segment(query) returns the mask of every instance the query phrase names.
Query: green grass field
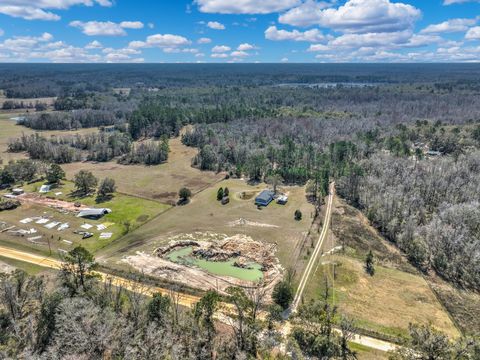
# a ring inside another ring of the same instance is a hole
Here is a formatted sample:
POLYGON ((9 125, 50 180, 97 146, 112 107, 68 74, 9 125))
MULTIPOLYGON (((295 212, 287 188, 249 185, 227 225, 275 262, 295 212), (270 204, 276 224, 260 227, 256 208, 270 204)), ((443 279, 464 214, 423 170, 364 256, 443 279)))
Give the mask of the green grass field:
MULTIPOLYGON (((36 248, 46 248, 45 241, 50 242, 50 247, 54 250, 68 250, 76 245, 82 245, 92 252, 96 252, 126 234, 127 230, 131 231, 168 209, 169 205, 164 204, 154 201, 116 193, 111 200, 100 203, 96 202, 95 196, 77 198, 70 195, 74 188, 73 183, 64 180, 63 185, 42 196, 53 196, 53 192, 62 192, 62 195, 53 197, 71 202, 79 202, 90 207, 103 208, 101 207, 112 209, 111 213, 98 220, 80 219, 71 214, 65 214, 53 209, 39 205, 26 203, 14 210, 2 212, 0 219, 8 223, 25 229, 34 228, 38 230, 38 235, 44 236, 38 241, 44 244, 36 245, 28 241, 28 236, 20 237, 8 236, 8 233, 2 234, 6 241, 17 242, 36 248), (50 230, 33 223, 24 225, 18 222, 26 217, 46 216, 51 216, 52 221, 70 224, 70 228, 60 232, 55 229, 50 230), (94 226, 90 231, 95 235, 88 239, 81 239, 80 235, 74 234, 73 231, 78 230, 85 222, 94 226), (95 226, 105 223, 112 223, 107 229, 97 232, 95 226), (108 239, 99 239, 100 232, 110 232, 114 234, 108 239), (71 246, 63 240, 72 242, 71 246)), ((43 183, 39 182, 23 187, 26 191, 37 192, 43 183)))

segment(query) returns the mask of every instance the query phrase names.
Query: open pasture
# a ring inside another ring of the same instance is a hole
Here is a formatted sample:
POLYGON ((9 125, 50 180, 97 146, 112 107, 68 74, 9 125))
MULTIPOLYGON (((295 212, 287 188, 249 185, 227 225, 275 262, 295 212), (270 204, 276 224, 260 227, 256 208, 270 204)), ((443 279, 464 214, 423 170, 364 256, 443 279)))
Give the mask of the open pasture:
POLYGON ((94 163, 88 162, 68 164, 62 166, 66 172, 67 178, 72 179, 75 173, 82 169, 91 171, 96 177, 101 178, 109 177, 114 179, 120 192, 136 196, 144 197, 166 203, 174 204, 178 197, 178 190, 182 187, 188 187, 194 194, 220 180, 224 177, 224 174, 216 174, 212 172, 203 172, 191 166, 191 160, 197 154, 197 149, 185 146, 178 137, 169 141, 170 149, 169 158, 166 163, 154 166, 134 165, 124 165, 118 164, 115 160, 104 163, 94 163))
POLYGON ((115 242, 101 252, 102 256, 112 266, 119 266, 118 261, 126 256, 141 251, 151 255, 156 248, 166 245, 173 236, 184 234, 206 233, 225 234, 230 237, 239 234, 251 237, 254 240, 277 245, 276 255, 285 269, 293 265, 296 260, 294 255, 307 239, 307 234, 311 225, 314 207, 306 201, 304 187, 282 187, 281 190, 289 194, 289 202, 285 205, 280 205, 273 202, 267 207, 259 209, 254 205, 254 196, 267 187, 265 184, 255 185, 248 185, 245 181, 237 179, 228 179, 221 182, 195 195, 187 205, 177 206, 115 242), (228 187, 230 194, 230 202, 223 206, 216 198, 218 187, 228 187), (303 219, 299 221, 294 220, 294 213, 297 208, 303 212, 303 219))
POLYGON ((357 327, 374 335, 392 338, 400 338, 408 336, 408 327, 410 323, 421 324, 429 324, 451 336, 457 337, 459 333, 448 313, 436 297, 426 280, 406 260, 396 249, 385 240, 368 224, 368 220, 359 212, 337 199, 335 203, 332 228, 333 232, 323 251, 328 252, 331 248, 343 244, 346 251, 341 250, 332 255, 321 256, 318 265, 307 286, 305 300, 322 298, 324 294, 326 281, 332 287, 329 291, 330 300, 339 307, 339 312, 353 319, 357 327), (371 248, 375 257, 375 276, 368 275, 364 268, 365 255, 371 248))

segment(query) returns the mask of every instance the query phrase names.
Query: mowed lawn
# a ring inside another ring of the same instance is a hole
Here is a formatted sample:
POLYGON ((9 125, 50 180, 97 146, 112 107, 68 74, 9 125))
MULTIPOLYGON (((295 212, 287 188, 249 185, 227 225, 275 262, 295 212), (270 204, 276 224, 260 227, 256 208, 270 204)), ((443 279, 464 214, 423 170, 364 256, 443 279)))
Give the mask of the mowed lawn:
POLYGON ((141 251, 150 253, 159 246, 165 245, 173 235, 198 232, 210 232, 230 235, 243 234, 250 236, 255 240, 278 244, 278 250, 277 255, 285 268, 289 267, 293 261, 292 256, 296 247, 303 241, 312 221, 313 206, 306 201, 304 187, 286 187, 282 189, 289 193, 289 202, 285 205, 279 205, 273 202, 267 207, 259 211, 254 204, 254 196, 263 189, 267 188, 266 184, 252 186, 239 179, 229 179, 219 183, 194 196, 189 204, 175 207, 129 234, 102 251, 103 258, 110 258, 112 265, 125 255, 141 251), (218 187, 228 187, 230 192, 230 204, 222 205, 216 199, 218 187), (294 211, 299 208, 303 214, 303 219, 299 221, 294 220, 294 211), (248 221, 248 225, 232 226, 241 219, 248 221), (248 199, 241 199, 240 195, 244 191, 248 193, 248 199))
POLYGON ((94 175, 100 178, 110 177, 115 180, 119 191, 128 194, 156 200, 161 202, 173 204, 178 198, 178 192, 181 187, 187 187, 194 193, 203 189, 224 178, 224 174, 217 174, 213 172, 201 171, 191 166, 191 162, 193 158, 197 153, 197 149, 185 146, 181 142, 180 138, 170 139, 170 149, 169 158, 166 163, 154 166, 132 165, 124 165, 118 164, 115 160, 104 163, 94 163, 88 162, 68 164, 62 166, 65 170, 67 174, 67 178, 72 179, 75 173, 82 169, 91 171, 94 175))
MULTIPOLYGON (((17 209, 10 211, 5 211, 0 214, 0 220, 27 230, 33 227, 38 230, 38 234, 31 235, 23 237, 7 236, 7 232, 2 234, 9 243, 19 243, 39 251, 46 251, 49 247, 44 243, 50 239, 50 247, 55 250, 59 249, 67 250, 76 245, 82 245, 92 252, 96 252, 122 236, 128 231, 132 231, 169 208, 169 205, 146 199, 133 197, 128 195, 117 193, 109 200, 97 204, 95 196, 77 198, 70 195, 74 187, 72 183, 67 181, 63 185, 42 196, 50 196, 60 200, 64 200, 72 202, 79 202, 90 207, 112 209, 111 213, 98 220, 82 219, 72 214, 65 214, 58 211, 41 205, 25 203, 17 209), (46 216, 50 216, 54 222, 69 223, 70 227, 64 231, 52 230, 47 229, 43 226, 32 223, 24 225, 18 222, 26 217, 46 216), (72 233, 76 230, 84 230, 80 226, 84 224, 94 225, 91 229, 85 230, 95 235, 88 239, 83 239, 80 235, 72 233), (28 237, 38 236, 42 234, 42 239, 37 240, 40 245, 28 241, 28 237), (95 226, 106 223, 110 224, 105 230, 98 230, 95 226), (99 238, 102 233, 112 233, 111 238, 99 238), (54 192, 63 192, 58 196, 54 196, 54 192), (62 240, 72 242, 71 246, 62 240)), ((23 187, 27 191, 37 192, 42 183, 36 183, 23 187)))

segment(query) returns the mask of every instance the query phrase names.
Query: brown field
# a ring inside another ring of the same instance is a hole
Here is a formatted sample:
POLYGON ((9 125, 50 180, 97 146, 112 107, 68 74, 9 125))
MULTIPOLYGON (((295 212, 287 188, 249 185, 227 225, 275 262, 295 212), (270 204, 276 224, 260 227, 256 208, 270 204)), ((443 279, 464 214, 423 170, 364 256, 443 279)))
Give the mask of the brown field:
POLYGON ((66 172, 69 179, 73 178, 74 174, 80 170, 84 169, 92 171, 99 178, 109 177, 114 179, 120 192, 128 194, 152 199, 166 203, 174 203, 178 198, 177 194, 181 187, 187 187, 194 193, 203 189, 224 178, 224 174, 216 174, 212 172, 203 172, 197 169, 191 167, 191 160, 197 153, 196 149, 184 146, 178 138, 170 140, 170 153, 167 163, 155 166, 131 165, 124 165, 118 164, 114 161, 94 164, 89 162, 69 164, 62 166, 66 172))
POLYGON ((402 338, 408 334, 409 323, 429 324, 451 336, 458 336, 459 332, 452 321, 448 313, 442 306, 424 278, 410 266, 397 250, 380 237, 361 214, 341 201, 336 200, 333 224, 334 235, 330 239, 330 246, 344 244, 346 249, 333 255, 323 256, 319 265, 309 282, 305 298, 318 298, 324 293, 325 281, 334 286, 334 290, 329 294, 341 313, 353 318, 359 328, 370 333, 391 338, 402 338), (364 271, 364 257, 370 248, 374 251, 376 259, 376 274, 372 277, 364 271), (335 279, 333 279, 333 269, 335 265, 335 279))

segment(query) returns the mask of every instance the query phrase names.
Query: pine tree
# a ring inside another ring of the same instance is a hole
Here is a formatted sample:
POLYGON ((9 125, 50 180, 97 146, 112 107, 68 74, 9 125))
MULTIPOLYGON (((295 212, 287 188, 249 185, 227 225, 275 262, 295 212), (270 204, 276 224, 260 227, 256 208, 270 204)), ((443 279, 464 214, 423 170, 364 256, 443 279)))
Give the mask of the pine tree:
POLYGON ((367 273, 371 276, 372 276, 375 274, 374 261, 374 256, 371 249, 367 255, 365 262, 365 269, 367 273))

